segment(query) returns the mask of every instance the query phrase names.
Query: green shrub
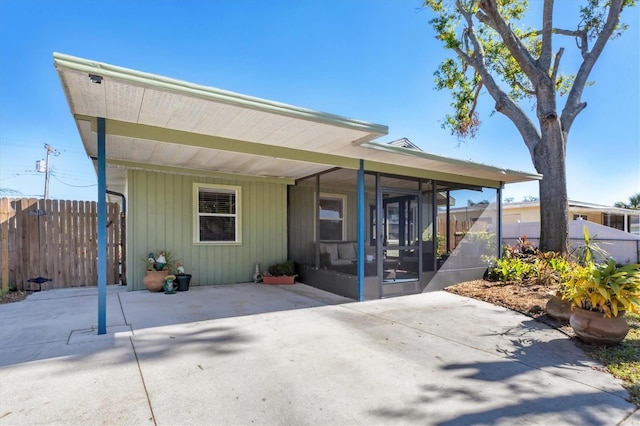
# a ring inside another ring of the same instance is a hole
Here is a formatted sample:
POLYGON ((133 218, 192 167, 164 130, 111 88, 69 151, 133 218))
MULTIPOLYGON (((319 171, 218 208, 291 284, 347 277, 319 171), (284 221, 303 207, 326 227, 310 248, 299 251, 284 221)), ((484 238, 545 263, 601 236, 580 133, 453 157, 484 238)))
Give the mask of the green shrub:
POLYGON ((269 274, 273 276, 291 276, 295 275, 295 265, 293 261, 289 260, 282 263, 271 265, 268 269, 269 274))
POLYGON ((14 283, 9 283, 7 289, 0 289, 0 299, 4 299, 9 292, 17 291, 17 285, 14 283))
POLYGON ((526 253, 512 247, 505 247, 503 250, 503 257, 496 260, 494 266, 489 269, 489 278, 493 280, 508 282, 533 283, 548 286, 561 283, 563 279, 572 269, 574 263, 555 252, 541 252, 534 248, 528 249, 526 253))
POLYGON ((489 278, 499 281, 507 282, 512 281, 522 281, 530 276, 534 268, 532 264, 520 258, 508 257, 504 257, 501 259, 497 259, 494 267, 489 271, 489 278))
POLYGON ((537 273, 536 277, 539 284, 549 285, 556 284, 560 284, 576 265, 575 263, 555 252, 539 252, 537 255, 537 273))

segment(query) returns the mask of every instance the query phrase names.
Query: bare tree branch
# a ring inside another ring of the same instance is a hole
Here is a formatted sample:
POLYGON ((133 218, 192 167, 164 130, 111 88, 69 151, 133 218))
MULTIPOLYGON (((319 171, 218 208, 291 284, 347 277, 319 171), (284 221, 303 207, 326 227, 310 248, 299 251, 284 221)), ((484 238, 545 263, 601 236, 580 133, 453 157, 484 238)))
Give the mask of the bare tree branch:
POLYGON ((472 105, 470 109, 470 115, 469 113, 470 118, 472 117, 475 112, 477 105, 478 99, 483 85, 482 81, 481 81, 475 91, 472 105))
MULTIPOLYGON (((624 0, 610 0, 609 9, 606 22, 595 42, 591 51, 587 52, 583 51, 583 61, 577 73, 571 89, 569 93, 565 107, 561 115, 561 122, 563 131, 568 133, 577 115, 586 107, 586 103, 581 102, 581 97, 589 75, 606 44, 616 28, 621 10, 623 6, 624 0)), ((582 48, 585 49, 586 45, 586 30, 585 35, 582 48)))
POLYGON ((535 92, 527 88, 518 81, 514 81, 514 84, 520 88, 523 92, 529 95, 534 96, 535 94, 535 92))
MULTIPOLYGON (((473 18, 470 12, 465 10, 462 6, 459 0, 457 0, 456 5, 459 12, 465 20, 467 24, 467 28, 465 32, 465 36, 471 43, 473 47, 473 58, 458 48, 452 48, 464 62, 472 66, 480 75, 484 85, 496 103, 496 110, 511 119, 520 133, 532 156, 535 148, 541 138, 540 134, 536 127, 530 119, 514 101, 499 86, 487 68, 484 59, 484 50, 475 33, 473 18)), ((509 30, 512 35, 514 34, 509 30)))
MULTIPOLYGON (((564 35, 574 37, 581 37, 584 32, 580 30, 569 30, 558 28, 552 28, 551 31, 553 34, 560 35, 564 35)), ((524 34, 519 38, 523 39, 533 35, 539 36, 543 34, 543 30, 534 30, 524 34)))
POLYGON ((570 36, 575 37, 582 37, 583 32, 585 31, 575 30, 568 30, 556 28, 553 29, 554 34, 570 36))
MULTIPOLYGON (((536 146, 540 142, 541 136, 533 122, 530 119, 512 99, 501 89, 485 66, 482 54, 475 53, 473 58, 469 56, 459 48, 452 48, 464 62, 472 66, 481 76, 483 84, 496 103, 495 107, 497 111, 508 117, 515 125, 522 137, 532 157, 536 146)), ((473 32, 470 30, 468 36, 474 45, 478 43, 473 32)))
POLYGON ((564 52, 564 48, 560 48, 557 54, 555 55, 551 78, 553 82, 556 82, 558 70, 559 70, 559 64, 562 56, 564 52))
POLYGON ((548 70, 551 64, 552 48, 552 36, 553 14, 553 8, 554 0, 544 0, 543 14, 542 46, 539 62, 540 68, 548 70))
POLYGON ((464 52, 457 48, 453 48, 459 56, 463 59, 465 63, 472 65, 471 62, 480 58, 484 62, 484 49, 477 39, 475 33, 473 20, 471 14, 464 10, 459 0, 456 0, 456 6, 458 7, 461 14, 467 22, 467 28, 462 32, 466 51, 464 52), (466 53, 469 49, 469 41, 471 41, 473 48, 473 58, 466 53))
MULTIPOLYGON (((500 14, 495 0, 479 0, 479 7, 484 13, 484 17, 487 21, 480 21, 490 26, 497 31, 510 53, 518 63, 525 74, 526 74, 530 81, 535 82, 547 76, 538 68, 536 62, 522 43, 503 19, 500 14)), ((481 19, 479 15, 476 12, 476 18, 481 19)))

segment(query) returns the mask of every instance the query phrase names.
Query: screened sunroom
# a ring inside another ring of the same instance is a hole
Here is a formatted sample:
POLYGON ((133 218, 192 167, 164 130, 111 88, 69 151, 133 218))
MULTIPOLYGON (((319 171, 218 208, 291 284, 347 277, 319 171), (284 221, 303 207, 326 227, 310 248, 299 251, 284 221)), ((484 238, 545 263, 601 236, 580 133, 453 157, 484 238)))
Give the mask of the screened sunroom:
POLYGON ((289 188, 289 256, 299 265, 300 279, 304 283, 355 299, 372 299, 441 289, 448 285, 461 280, 482 277, 489 263, 499 255, 500 227, 499 204, 501 189, 468 184, 410 177, 363 170, 336 169, 302 179, 289 188), (473 206, 475 212, 482 208, 483 213, 471 220, 459 213, 460 206, 473 206), (362 289, 358 285, 358 274, 362 274, 362 289))

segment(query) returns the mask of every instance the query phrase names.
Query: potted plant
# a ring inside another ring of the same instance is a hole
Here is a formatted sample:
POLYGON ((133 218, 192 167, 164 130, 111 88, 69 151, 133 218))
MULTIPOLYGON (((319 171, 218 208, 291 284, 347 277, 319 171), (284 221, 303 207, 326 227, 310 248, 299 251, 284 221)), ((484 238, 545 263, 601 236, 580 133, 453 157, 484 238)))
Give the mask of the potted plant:
MULTIPOLYGON (((562 261, 564 264, 560 271, 561 276, 563 277, 576 268, 576 263, 582 267, 593 264, 597 256, 603 259, 607 259, 609 257, 608 253, 595 242, 596 234, 592 238, 587 226, 583 226, 583 243, 570 251, 568 258, 562 261)), ((564 321, 569 321, 573 311, 571 302, 563 298, 563 291, 562 287, 567 280, 561 279, 556 293, 551 295, 546 305, 546 311, 552 317, 564 321)))
POLYGON ((184 265, 179 262, 177 262, 176 270, 175 275, 175 280, 177 284, 177 291, 189 291, 190 281, 193 275, 185 273, 184 265))
POLYGON ((148 290, 154 292, 162 291, 164 287, 164 280, 169 274, 170 270, 175 268, 176 262, 171 252, 167 251, 161 251, 157 253, 150 252, 144 260, 146 267, 146 273, 143 279, 143 283, 148 290))
POLYGON ((295 273, 295 265, 293 261, 289 260, 288 261, 274 264, 269 267, 267 272, 263 275, 262 279, 264 284, 269 284, 284 285, 282 284, 290 285, 295 283, 295 279, 297 276, 295 273))
POLYGON ((624 316, 625 311, 636 313, 640 311, 640 264, 618 265, 613 258, 608 258, 605 262, 598 264, 589 262, 582 266, 578 266, 568 274, 565 282, 561 284, 562 298, 571 302, 573 312, 569 321, 577 336, 584 342, 601 345, 614 345, 622 341, 628 332, 629 328, 624 316))

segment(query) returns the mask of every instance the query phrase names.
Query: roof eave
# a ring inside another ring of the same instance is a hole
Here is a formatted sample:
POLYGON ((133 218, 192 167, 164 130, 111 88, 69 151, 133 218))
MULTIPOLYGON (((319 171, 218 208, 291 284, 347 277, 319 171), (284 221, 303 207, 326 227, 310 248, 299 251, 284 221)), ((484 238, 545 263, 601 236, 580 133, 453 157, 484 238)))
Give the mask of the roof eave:
POLYGON ((470 161, 463 160, 432 154, 422 151, 418 151, 406 148, 374 142, 368 142, 361 145, 366 148, 389 152, 422 158, 433 161, 437 161, 454 165, 469 166, 488 171, 503 177, 500 181, 508 183, 515 183, 538 180, 542 180, 542 175, 535 173, 524 172, 477 163, 470 161))
POLYGON ((212 100, 223 103, 300 119, 313 121, 356 130, 365 131, 371 134, 357 142, 365 142, 375 139, 388 133, 388 126, 348 118, 333 114, 311 110, 287 104, 241 94, 216 88, 196 84, 185 81, 134 70, 54 52, 54 64, 57 69, 63 68, 116 79, 134 84, 161 89, 212 100))

